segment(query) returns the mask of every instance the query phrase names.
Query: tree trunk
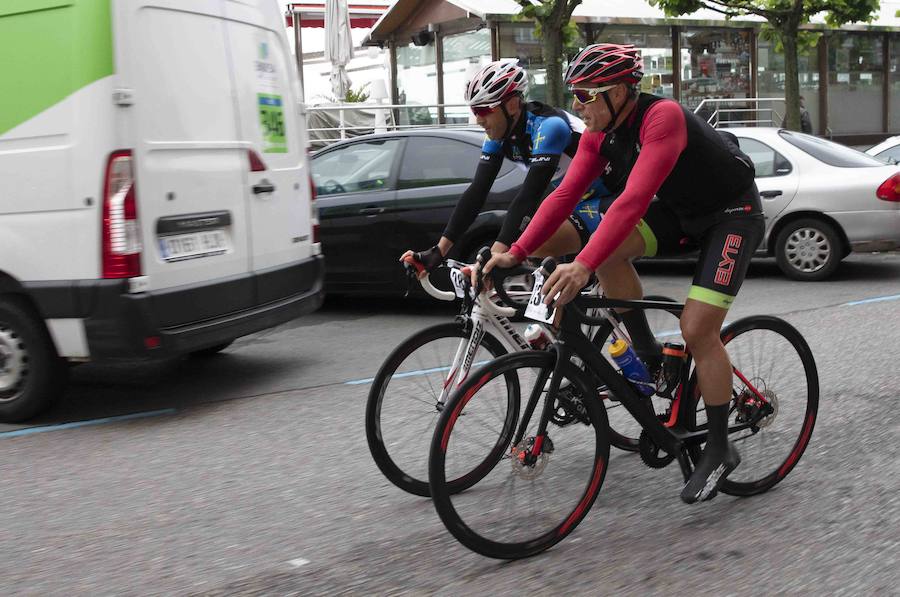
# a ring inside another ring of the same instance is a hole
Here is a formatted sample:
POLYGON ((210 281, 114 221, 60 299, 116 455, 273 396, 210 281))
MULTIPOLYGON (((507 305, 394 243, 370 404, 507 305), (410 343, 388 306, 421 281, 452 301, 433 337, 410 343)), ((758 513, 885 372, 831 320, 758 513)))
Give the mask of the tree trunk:
POLYGON ((797 36, 798 26, 789 19, 780 30, 785 55, 785 91, 786 113, 786 128, 795 131, 800 131, 801 127, 799 97, 798 56, 797 36))
POLYGON ((552 23, 548 20, 543 22, 541 28, 541 35, 543 46, 543 55, 546 67, 546 104, 561 108, 564 100, 562 83, 563 75, 562 69, 563 49, 563 43, 562 24, 552 23))

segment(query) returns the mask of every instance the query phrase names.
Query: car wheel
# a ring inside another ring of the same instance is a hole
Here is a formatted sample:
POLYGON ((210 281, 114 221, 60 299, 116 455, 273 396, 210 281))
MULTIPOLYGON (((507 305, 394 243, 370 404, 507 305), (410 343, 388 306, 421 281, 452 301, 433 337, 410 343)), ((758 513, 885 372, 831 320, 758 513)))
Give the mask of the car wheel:
POLYGON ((790 278, 802 281, 818 281, 826 279, 834 273, 844 255, 840 237, 831 224, 815 218, 803 218, 788 224, 777 236, 775 248, 775 256, 780 269, 790 278))
POLYGON ((0 422, 9 423, 24 421, 47 409, 62 392, 66 382, 68 370, 57 354, 51 338, 39 317, 17 298, 8 295, 0 297, 0 422))

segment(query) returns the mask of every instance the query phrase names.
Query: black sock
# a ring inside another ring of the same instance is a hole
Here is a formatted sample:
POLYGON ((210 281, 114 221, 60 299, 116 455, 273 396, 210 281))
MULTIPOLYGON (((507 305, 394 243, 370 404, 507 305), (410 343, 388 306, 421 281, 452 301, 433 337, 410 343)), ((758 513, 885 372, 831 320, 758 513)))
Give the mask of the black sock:
POLYGON ((707 449, 711 447, 717 450, 723 450, 727 448, 728 440, 728 418, 730 407, 730 403, 714 406, 706 405, 706 409, 708 424, 707 449))
POLYGON ((622 320, 630 336, 637 354, 650 369, 657 368, 661 361, 662 348, 651 331, 644 310, 640 309, 633 309, 621 314, 622 320))

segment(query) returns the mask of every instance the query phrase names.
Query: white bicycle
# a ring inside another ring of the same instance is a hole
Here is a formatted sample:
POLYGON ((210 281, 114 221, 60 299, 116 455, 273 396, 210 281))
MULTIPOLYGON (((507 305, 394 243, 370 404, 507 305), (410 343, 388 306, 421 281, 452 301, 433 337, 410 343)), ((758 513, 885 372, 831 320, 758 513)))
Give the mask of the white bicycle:
MULTIPOLYGON (((428 327, 407 338, 390 353, 374 378, 367 401, 365 425, 368 445, 375 462, 387 479, 406 492, 430 498, 428 479, 428 451, 437 419, 451 393, 479 366, 508 352, 538 348, 555 337, 549 324, 526 331, 539 333, 531 343, 510 323, 510 318, 522 315, 522 310, 503 306, 503 301, 520 304, 531 294, 532 280, 527 269, 521 273, 529 279, 516 286, 499 287, 493 294, 472 292, 469 282, 468 265, 454 260, 445 260, 455 291, 443 291, 435 288, 427 276, 419 280, 426 293, 441 301, 461 300, 461 309, 454 321, 428 327)), ((620 404, 597 388, 609 415, 611 443, 623 451, 637 452, 640 429, 620 404)), ((607 325, 594 327, 586 332, 601 348, 611 335, 626 337, 613 310, 603 310, 607 325)), ((659 311, 658 318, 668 318, 667 324, 651 321, 652 330, 670 328, 664 334, 677 333, 677 318, 664 311, 659 311)), ((471 472, 447 483, 456 491, 462 491, 479 481, 471 472)), ((505 378, 511 402, 515 400, 519 392, 519 381, 514 373, 505 378)), ((567 424, 573 416, 570 408, 560 405, 555 416, 558 424, 567 424)), ((586 292, 600 295, 599 285, 586 292)), ((650 300, 672 300, 665 297, 644 297, 650 300)))

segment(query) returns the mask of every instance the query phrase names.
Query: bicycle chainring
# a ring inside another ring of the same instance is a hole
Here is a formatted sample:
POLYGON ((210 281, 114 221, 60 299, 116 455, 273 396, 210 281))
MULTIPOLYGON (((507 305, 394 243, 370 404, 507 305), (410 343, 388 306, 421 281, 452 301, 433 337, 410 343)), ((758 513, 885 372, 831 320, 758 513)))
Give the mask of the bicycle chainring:
POLYGON ((550 421, 560 427, 564 427, 573 423, 579 421, 586 425, 590 425, 590 419, 580 393, 576 390, 573 384, 559 390, 555 399, 554 408, 550 421))
MULTIPOLYGON (((639 453, 644 464, 653 469, 660 469, 665 467, 675 460, 675 457, 663 451, 660 447, 655 444, 646 430, 642 430, 639 439, 639 453)), ((664 423, 668 419, 668 415, 657 415, 664 423)))

